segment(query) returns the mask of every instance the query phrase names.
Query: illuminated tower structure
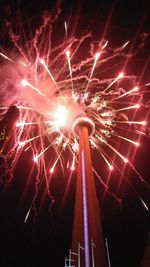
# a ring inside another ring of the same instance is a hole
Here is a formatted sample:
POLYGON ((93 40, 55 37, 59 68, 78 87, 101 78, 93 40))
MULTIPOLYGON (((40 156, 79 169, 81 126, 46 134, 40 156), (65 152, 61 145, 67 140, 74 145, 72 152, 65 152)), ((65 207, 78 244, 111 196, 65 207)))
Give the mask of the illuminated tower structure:
POLYGON ((2 120, 0 122, 0 156, 3 153, 5 153, 6 146, 10 140, 12 131, 18 118, 19 118, 19 111, 17 107, 15 106, 11 106, 7 111, 4 116, 2 120))
POLYGON ((96 191, 93 173, 89 142, 89 136, 94 132, 95 128, 94 124, 92 120, 86 117, 80 117, 74 122, 73 127, 74 134, 79 137, 79 152, 78 167, 77 180, 75 202, 74 217, 73 228, 72 243, 72 247, 69 254, 69 265, 65 266, 86 267, 107 267, 107 260, 102 229, 100 217, 100 209, 98 200, 96 195, 96 191))

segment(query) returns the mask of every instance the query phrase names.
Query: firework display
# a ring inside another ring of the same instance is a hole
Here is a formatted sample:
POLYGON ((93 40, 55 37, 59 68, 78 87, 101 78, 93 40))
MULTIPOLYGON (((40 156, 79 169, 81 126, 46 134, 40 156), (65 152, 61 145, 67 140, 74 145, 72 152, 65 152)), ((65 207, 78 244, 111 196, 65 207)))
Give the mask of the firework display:
MULTIPOLYGON (((141 103, 143 88, 139 83, 139 77, 131 73, 127 72, 125 67, 128 61, 136 52, 132 54, 129 40, 117 47, 112 48, 110 43, 106 40, 95 40, 90 32, 79 36, 69 36, 66 21, 61 25, 62 29, 62 33, 57 41, 57 30, 55 25, 59 17, 57 14, 53 19, 49 16, 44 16, 43 21, 30 38, 25 37, 21 39, 13 29, 13 25, 8 23, 8 31, 9 37, 13 45, 13 50, 8 53, 2 51, 0 54, 2 61, 2 66, 0 74, 2 114, 8 109, 10 105, 14 105, 19 109, 20 113, 19 119, 16 123, 16 142, 8 156, 13 154, 14 158, 13 162, 17 162, 20 156, 24 151, 31 150, 33 155, 33 161, 39 172, 44 170, 48 193, 52 198, 49 187, 49 180, 53 173, 57 167, 62 169, 63 174, 66 170, 71 173, 76 169, 78 158, 78 131, 77 127, 82 118, 89 118, 92 133, 89 138, 92 154, 98 153, 100 160, 103 159, 104 166, 108 167, 108 173, 114 169, 121 172, 121 167, 127 165, 134 169, 132 157, 128 156, 128 152, 132 146, 135 152, 140 143, 140 136, 145 135, 146 121, 146 114, 141 117, 141 109, 143 109, 143 103, 141 103)), ((93 166, 95 174, 101 179, 98 170, 93 166)), ((148 207, 139 195, 140 200, 147 210, 148 207)), ((139 179, 143 181, 141 175, 135 170, 139 179)), ((148 86, 148 83, 142 86, 148 86)))
POLYGON ((149 16, 146 2, 137 1, 136 6, 131 0, 129 6, 123 1, 44 1, 5 1, 1 2, 0 63, 0 199, 1 225, 0 229, 2 257, 0 261, 0 265, 5 266, 41 266, 71 266, 86 267, 113 266, 117 267, 136 266, 141 263, 149 230, 149 209, 150 205, 149 196, 150 185, 149 180, 149 123, 150 119, 149 82, 149 36, 149 16))

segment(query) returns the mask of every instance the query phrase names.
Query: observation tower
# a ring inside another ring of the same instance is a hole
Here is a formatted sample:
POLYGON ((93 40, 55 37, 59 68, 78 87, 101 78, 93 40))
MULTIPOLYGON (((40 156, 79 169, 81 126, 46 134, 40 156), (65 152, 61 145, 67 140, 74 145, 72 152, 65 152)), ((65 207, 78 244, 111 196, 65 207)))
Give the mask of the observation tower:
POLYGON ((71 249, 69 253, 69 259, 66 260, 65 266, 86 267, 108 267, 103 234, 101 223, 100 214, 100 209, 98 200, 96 195, 96 191, 93 172, 89 141, 89 136, 93 134, 95 130, 95 126, 92 120, 85 116, 81 116, 74 121, 72 128, 73 132, 79 139, 79 147, 78 170, 77 175, 76 194, 75 198, 74 219, 73 224, 72 245, 71 249), (69 261, 69 265, 67 265, 67 260, 69 261))

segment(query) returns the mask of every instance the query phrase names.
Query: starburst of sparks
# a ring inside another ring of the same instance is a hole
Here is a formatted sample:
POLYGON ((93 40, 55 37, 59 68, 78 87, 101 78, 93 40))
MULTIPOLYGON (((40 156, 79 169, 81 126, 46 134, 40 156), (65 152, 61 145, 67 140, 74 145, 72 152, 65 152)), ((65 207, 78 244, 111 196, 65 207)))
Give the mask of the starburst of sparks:
MULTIPOLYGON (((138 120, 138 113, 141 108, 141 90, 136 76, 127 74, 124 68, 124 63, 127 57, 127 48, 129 41, 123 44, 118 49, 112 49, 107 40, 97 41, 96 47, 89 33, 80 37, 71 37, 54 46, 49 47, 52 33, 48 22, 45 21, 41 27, 41 31, 37 31, 31 42, 26 41, 26 47, 17 43, 16 34, 11 32, 11 37, 14 47, 18 49, 19 53, 16 52, 18 60, 14 60, 6 54, 0 52, 0 56, 7 62, 3 68, 7 70, 4 79, 13 84, 14 91, 6 103, 15 103, 20 111, 20 119, 16 124, 18 135, 18 140, 15 148, 17 160, 21 152, 31 148, 33 152, 33 161, 40 166, 43 164, 46 175, 52 175, 56 167, 61 165, 62 169, 66 168, 73 172, 77 166, 78 144, 78 138, 73 134, 72 127, 74 121, 82 116, 87 116, 92 120, 95 126, 95 132, 89 139, 92 151, 97 151, 108 167, 110 172, 116 168, 113 159, 115 154, 121 162, 132 166, 132 162, 127 156, 127 150, 118 149, 120 142, 126 147, 132 145, 136 148, 140 145, 139 136, 139 132, 144 134, 146 119, 138 120), (49 150, 53 150, 52 157, 50 164, 45 165, 45 155, 49 150), (82 45, 87 43, 88 50, 83 51, 82 45), (48 38, 44 34, 45 29, 50 32, 48 38), (118 57, 122 59, 117 64, 118 57), (13 68, 13 74, 9 74, 13 68), (82 57, 80 53, 84 54, 82 59, 82 57)), ((4 93, 8 94, 7 85, 4 81, 4 93)), ((147 210, 149 208, 141 198, 142 203, 147 210)), ((31 206, 25 220, 26 221, 29 215, 31 206)))

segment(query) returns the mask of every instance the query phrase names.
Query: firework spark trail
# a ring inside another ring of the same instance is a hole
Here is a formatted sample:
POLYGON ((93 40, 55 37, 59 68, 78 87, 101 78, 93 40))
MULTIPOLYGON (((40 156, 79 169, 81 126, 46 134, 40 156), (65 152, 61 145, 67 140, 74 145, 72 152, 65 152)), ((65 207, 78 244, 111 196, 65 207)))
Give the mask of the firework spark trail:
POLYGON ((99 53, 98 51, 95 55, 95 58, 92 69, 91 70, 90 76, 89 77, 87 86, 85 90, 86 93, 88 89, 93 75, 96 65, 97 62, 103 50, 104 50, 108 43, 108 41, 106 41, 104 45, 102 47, 99 53))
POLYGON ((13 63, 15 63, 12 59, 8 58, 5 54, 1 53, 0 52, 0 56, 1 56, 13 63))
MULTIPOLYGON (((149 207, 148 206, 142 198, 135 188, 126 176, 122 173, 122 169, 119 168, 119 166, 117 166, 114 162, 113 165, 118 171, 124 179, 128 184, 129 186, 133 191, 141 203, 144 208, 148 211, 149 211, 149 207)), ((116 194, 110 191, 109 188, 108 183, 105 184, 100 176, 93 167, 94 174, 95 173, 99 180, 102 185, 103 187, 104 185, 105 191, 106 192, 112 196, 114 198, 115 198, 119 205, 122 211, 122 203, 121 205, 122 199, 118 197, 118 194, 116 194)), ((144 180, 140 174, 136 169, 133 164, 129 161, 128 162, 128 163, 135 172, 142 183, 146 184, 145 185, 149 190, 150 186, 145 180, 144 180)), ((109 157, 111 156, 107 155, 108 158, 111 158, 109 157)), ((105 154, 107 153, 105 152, 104 152, 105 154)), ((109 180, 108 181, 109 183, 109 180)))
MULTIPOLYGON (((114 163, 113 164, 113 165, 118 171, 121 175, 120 177, 124 179, 128 184, 129 186, 133 191, 141 203, 144 208, 148 211, 149 211, 149 207, 148 206, 142 198, 135 188, 132 184, 130 180, 126 177, 122 171, 123 170, 119 168, 119 166, 114 163)), ((116 199, 122 211, 122 207, 121 200, 118 196, 117 197, 118 193, 116 194, 112 193, 109 189, 108 183, 109 181, 105 184, 100 176, 94 169, 94 172, 99 179, 100 183, 104 186, 105 190, 105 192, 109 193, 113 197, 116 199)), ((141 175, 130 161, 127 162, 134 171, 141 182, 149 189, 150 187, 149 183, 143 179, 143 177, 141 175)), ((108 156, 106 152, 104 152, 110 160, 111 160, 109 154, 108 156)))
POLYGON ((26 214, 24 221, 24 223, 26 223, 30 214, 31 210, 32 207, 31 206, 26 214))
POLYGON ((72 70, 70 58, 70 51, 68 50, 67 49, 66 54, 68 62, 69 69, 71 80, 72 94, 73 96, 74 94, 73 83, 72 78, 73 80, 72 74, 72 70))
POLYGON ((44 94, 37 88, 27 81, 28 80, 23 79, 21 83, 23 87, 24 85, 24 87, 28 86, 34 90, 39 94, 45 97, 47 95, 44 94))
POLYGON ((87 92, 91 81, 92 76, 94 72, 94 70, 96 66, 96 64, 100 56, 100 52, 97 52, 95 56, 95 58, 91 72, 89 77, 87 86, 85 90, 85 92, 87 92))
POLYGON ((139 88, 140 87, 136 86, 130 90, 126 91, 123 91, 123 94, 121 94, 113 99, 111 100, 113 101, 117 100, 121 98, 127 97, 131 95, 133 94, 131 93, 137 92, 138 95, 139 88))
POLYGON ((8 29, 10 39, 15 47, 16 47, 22 57, 24 58, 25 62, 28 62, 28 58, 26 53, 25 53, 23 49, 18 43, 18 35, 13 32, 11 23, 10 22, 6 22, 6 25, 8 29))
POLYGON ((48 68, 44 60, 42 59, 41 58, 40 62, 44 67, 52 80, 55 86, 57 87, 57 84, 52 74, 48 68))
POLYGON ((111 133, 111 135, 113 135, 128 142, 137 146, 139 146, 139 142, 134 141, 130 139, 124 137, 114 133, 115 132, 111 133))
MULTIPOLYGON (((40 185, 43 179, 40 174, 42 170, 41 166, 42 162, 40 159, 37 165, 36 164, 37 168, 37 171, 35 183, 35 192, 32 202, 32 204, 31 204, 33 208, 34 212, 34 226, 35 228, 37 213, 37 207, 36 203, 38 196, 40 185)), ((35 155, 36 153, 37 155, 37 149, 35 145, 34 144, 33 150, 35 150, 36 151, 35 155)), ((42 166, 43 168, 43 165, 42 166)))
MULTIPOLYGON (((132 100, 131 96, 141 97, 142 93, 137 86, 137 78, 133 75, 124 76, 122 72, 116 75, 122 64, 116 62, 119 56, 123 62, 129 57, 123 51, 127 46, 129 41, 114 49, 109 46, 107 40, 102 44, 99 43, 95 54, 95 47, 92 41, 92 37, 89 33, 80 37, 68 37, 61 43, 53 47, 51 42, 51 36, 53 32, 53 23, 58 18, 58 13, 53 19, 47 17, 43 19, 43 23, 35 32, 35 34, 27 45, 29 49, 28 54, 17 40, 17 36, 12 29, 9 32, 10 38, 17 49, 19 53, 18 58, 23 57, 24 61, 20 60, 17 66, 20 80, 12 75, 18 94, 18 98, 16 103, 21 112, 21 119, 17 125, 20 132, 18 142, 21 148, 15 158, 16 162, 21 153, 22 149, 31 149, 34 155, 33 159, 36 163, 38 173, 36 178, 35 193, 33 201, 33 205, 36 215, 36 201, 41 179, 40 172, 44 171, 47 192, 52 202, 54 201, 50 191, 49 182, 54 169, 59 161, 63 171, 63 162, 65 162, 65 152, 68 151, 71 156, 68 164, 73 172, 75 168, 76 157, 78 150, 74 148, 77 141, 73 135, 71 126, 76 117, 83 115, 87 115, 94 121, 96 129, 94 136, 90 137, 90 142, 99 153, 108 166, 109 170, 113 170, 114 165, 105 151, 105 145, 114 153, 126 163, 129 162, 130 166, 133 168, 141 182, 145 181, 127 158, 110 143, 113 136, 127 143, 138 146, 138 142, 126 137, 126 133, 120 134, 121 129, 131 132, 129 126, 133 127, 133 133, 141 133, 136 127, 146 124, 146 121, 131 120, 130 115, 130 110, 138 109, 142 104, 137 101, 132 100), (90 41, 91 50, 87 52, 87 56, 77 61, 76 56, 82 45, 90 41), (44 157, 44 153, 52 148, 55 150, 56 156, 52 166, 47 166, 44 157), (60 105, 68 110, 69 115, 64 122, 65 115, 62 108, 57 119, 57 109, 60 105), (112 69, 110 62, 114 61, 114 70, 111 76, 106 74, 112 69), (49 40, 45 37, 46 29, 49 33, 49 40), (41 48, 45 40, 45 45, 43 49, 41 48), (124 79, 126 82, 125 86, 123 83, 124 79), (51 172, 50 177, 47 173, 51 172), (34 126, 38 129, 36 132, 34 126)), ((8 61, 8 67, 14 65, 14 61, 2 53, 0 53, 1 56, 8 61)), ((95 174, 99 177, 97 170, 94 170, 95 174)), ((145 183, 148 188, 149 184, 145 183)), ((145 86, 149 86, 148 82, 145 86)))
POLYGON ((37 162, 39 158, 40 157, 51 147, 52 147, 53 144, 51 144, 44 149, 38 154, 37 153, 34 157, 34 161, 37 162))
MULTIPOLYGON (((56 68, 56 74, 57 82, 58 84, 58 80, 63 83, 63 84, 67 82, 67 77, 62 77, 62 73, 65 71, 66 73, 66 70, 67 60, 65 64, 61 65, 61 70, 60 67, 57 68, 57 64, 59 66, 61 62, 61 61, 64 62, 64 56, 68 50, 69 52, 71 48, 74 44, 76 44, 76 48, 72 51, 72 57, 74 56, 83 42, 90 37, 91 37, 91 34, 87 33, 86 35, 79 37, 81 38, 70 37, 70 39, 66 40, 65 41, 65 42, 51 49, 51 55, 55 54, 54 55, 56 56, 52 59, 51 66, 55 68, 56 68)), ((73 65, 73 70, 71 67, 71 72, 72 74, 77 71, 75 70, 73 65)), ((80 63, 76 65, 78 70, 79 67, 80 69, 81 64, 82 63, 80 63)), ((92 59, 90 58, 88 59, 87 59, 86 63, 91 61, 92 59)), ((83 66, 85 63, 86 62, 83 62, 83 66)), ((70 80, 69 78, 69 82, 70 84, 70 80)), ((72 79, 73 81, 73 76, 72 79)))

